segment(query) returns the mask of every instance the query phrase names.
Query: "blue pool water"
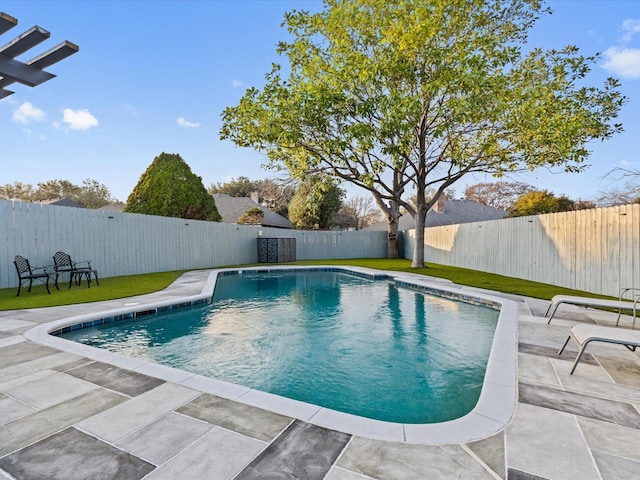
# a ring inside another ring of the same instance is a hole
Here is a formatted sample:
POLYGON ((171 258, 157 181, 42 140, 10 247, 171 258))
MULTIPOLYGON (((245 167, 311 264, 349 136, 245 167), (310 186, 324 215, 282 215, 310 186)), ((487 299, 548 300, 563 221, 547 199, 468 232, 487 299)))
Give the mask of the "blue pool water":
POLYGON ((342 272, 310 270, 306 271, 246 272, 218 276, 212 304, 142 317, 135 320, 97 326, 63 334, 64 338, 340 411, 374 419, 403 423, 432 423, 455 419, 471 411, 478 400, 499 312, 494 309, 430 295, 383 280, 372 280, 342 272))

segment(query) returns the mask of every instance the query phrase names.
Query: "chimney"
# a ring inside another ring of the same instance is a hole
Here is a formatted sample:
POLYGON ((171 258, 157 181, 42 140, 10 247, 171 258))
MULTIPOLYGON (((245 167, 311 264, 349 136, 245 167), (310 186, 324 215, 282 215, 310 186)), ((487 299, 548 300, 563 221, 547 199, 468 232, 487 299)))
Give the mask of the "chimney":
POLYGON ((445 198, 444 194, 441 193, 438 198, 436 202, 432 207, 432 210, 436 213, 444 213, 445 211, 445 198))
POLYGON ((250 193, 250 199, 255 203, 259 203, 259 192, 255 191, 250 193))

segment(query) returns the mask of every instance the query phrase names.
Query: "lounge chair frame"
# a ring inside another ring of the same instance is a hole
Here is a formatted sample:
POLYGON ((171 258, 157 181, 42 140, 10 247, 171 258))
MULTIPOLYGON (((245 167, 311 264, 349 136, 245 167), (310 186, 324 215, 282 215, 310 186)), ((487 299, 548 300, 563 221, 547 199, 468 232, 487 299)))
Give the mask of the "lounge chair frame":
POLYGON ((569 341, 573 338, 579 346, 579 351, 572 368, 569 374, 573 374, 587 347, 591 342, 602 342, 622 345, 634 352, 640 345, 640 330, 636 331, 631 329, 588 324, 580 324, 571 328, 570 334, 561 349, 559 350, 558 355, 562 354, 569 341))
POLYGON ((551 311, 547 324, 550 324, 558 308, 562 304, 570 304, 587 307, 596 307, 618 309, 616 327, 619 323, 622 310, 632 311, 633 321, 632 329, 635 328, 636 316, 639 305, 640 295, 634 295, 634 300, 624 300, 623 296, 629 292, 640 291, 640 289, 634 288, 624 288, 620 290, 619 300, 563 295, 557 295, 553 297, 549 306, 544 316, 547 317, 551 311))

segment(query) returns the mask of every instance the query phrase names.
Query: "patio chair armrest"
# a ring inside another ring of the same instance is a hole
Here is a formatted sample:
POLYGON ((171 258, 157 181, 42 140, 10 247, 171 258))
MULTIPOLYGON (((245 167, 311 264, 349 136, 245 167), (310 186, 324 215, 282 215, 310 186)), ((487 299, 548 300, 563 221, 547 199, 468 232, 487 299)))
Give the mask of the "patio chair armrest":
POLYGON ((74 266, 72 265, 64 265, 56 266, 58 265, 54 266, 53 267, 54 271, 58 273, 62 273, 69 272, 74 270, 74 266))
POLYGON ((634 293, 633 296, 635 298, 640 297, 640 288, 628 287, 624 288, 620 288, 619 293, 619 300, 623 300, 623 297, 629 292, 637 292, 639 293, 634 293))
POLYGON ((73 267, 76 268, 80 264, 86 264, 89 269, 91 266, 90 261, 76 261, 78 262, 73 262, 73 267))

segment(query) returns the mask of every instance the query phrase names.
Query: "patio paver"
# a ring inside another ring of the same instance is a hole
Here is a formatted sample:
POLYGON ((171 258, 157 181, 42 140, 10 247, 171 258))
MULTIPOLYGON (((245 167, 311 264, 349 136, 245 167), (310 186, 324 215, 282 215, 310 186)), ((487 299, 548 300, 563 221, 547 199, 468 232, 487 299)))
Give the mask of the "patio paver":
POLYGON ((635 447, 640 441, 640 356, 617 346, 592 349, 573 376, 568 374, 574 353, 556 354, 571 326, 583 321, 614 325, 615 314, 566 307, 549 326, 542 316, 549 302, 524 298, 518 302, 519 370, 519 399, 516 414, 506 429, 481 440, 464 444, 422 445, 388 442, 339 433, 242 403, 211 395, 216 388, 196 377, 153 378, 154 369, 134 361, 117 366, 28 341, 21 335, 33 325, 96 311, 124 308, 127 303, 167 301, 198 293, 209 276, 205 270, 186 274, 163 292, 127 299, 0 314, 0 478, 63 478, 70 480, 89 478, 202 479, 258 478, 270 469, 302 478, 322 462, 317 478, 329 480, 392 480, 469 478, 523 480, 614 479, 640 477, 640 455, 635 447), (306 444, 311 455, 302 454, 301 445, 306 444), (145 375, 128 369, 143 369, 145 375))

